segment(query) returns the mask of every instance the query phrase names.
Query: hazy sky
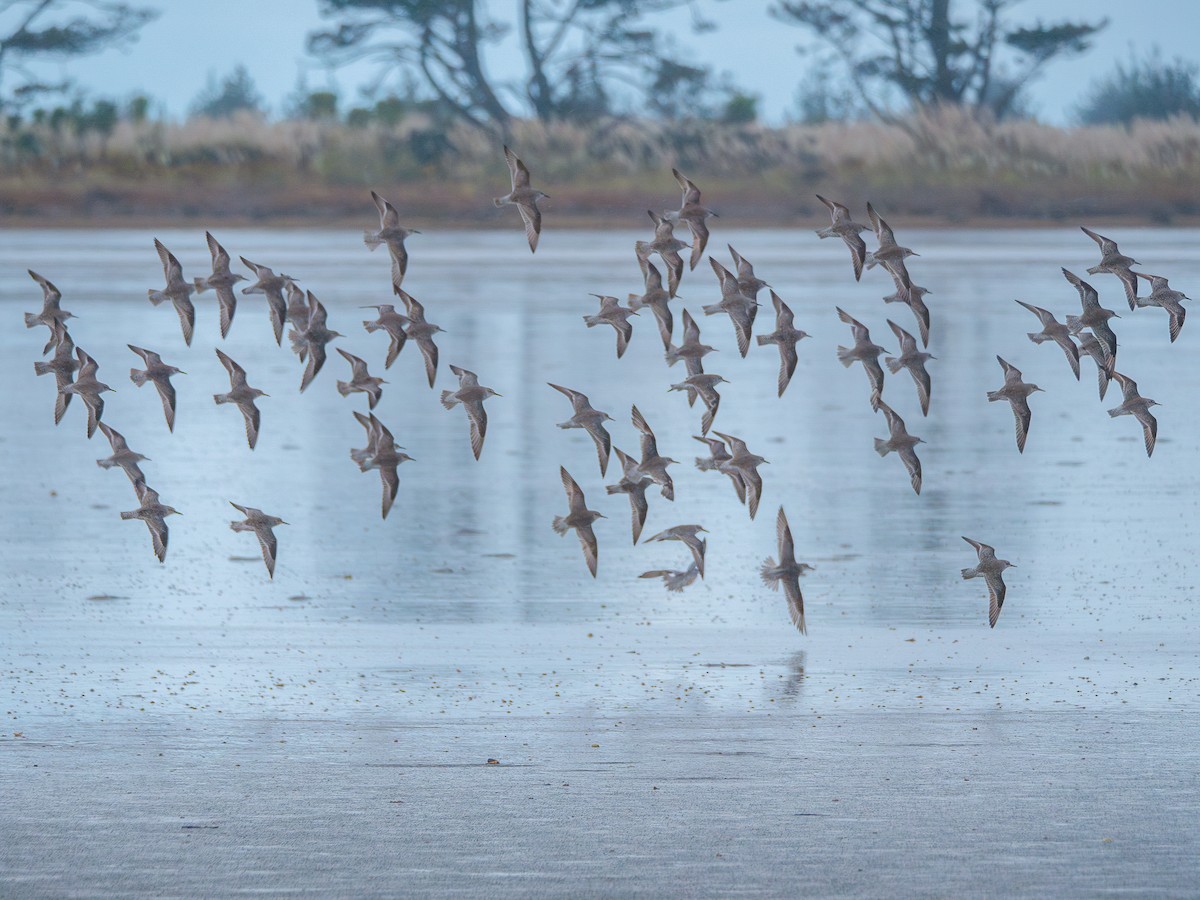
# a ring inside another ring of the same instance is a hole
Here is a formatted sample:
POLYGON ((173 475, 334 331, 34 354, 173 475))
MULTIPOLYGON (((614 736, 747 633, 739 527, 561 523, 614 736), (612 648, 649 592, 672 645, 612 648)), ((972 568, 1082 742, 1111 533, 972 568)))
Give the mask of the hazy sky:
MULTIPOLYGON (((370 70, 362 68, 328 73, 303 52, 306 34, 322 25, 315 0, 207 0, 200 2, 145 0, 144 5, 161 8, 161 15, 129 49, 43 67, 38 73, 48 78, 71 77, 97 95, 123 97, 141 91, 161 101, 170 115, 182 115, 211 75, 225 75, 236 63, 245 63, 270 106, 278 112, 304 72, 311 88, 338 86, 345 102, 353 102, 357 87, 367 80, 370 70)), ((1033 111, 1045 121, 1066 122, 1093 76, 1109 72, 1117 60, 1158 48, 1166 57, 1200 58, 1200 0, 1024 0, 1017 8, 1018 21, 1109 18, 1110 26, 1096 38, 1093 50, 1079 59, 1052 64, 1031 91, 1033 111)), ((687 30, 688 13, 676 14, 678 46, 694 51, 696 60, 730 73, 736 83, 762 98, 761 111, 768 121, 780 121, 795 109, 796 87, 809 65, 795 50, 807 38, 802 30, 779 23, 767 15, 767 0, 701 0, 700 9, 719 26, 715 32, 697 36, 687 30)), ((495 77, 511 77, 520 72, 520 60, 501 50, 487 59, 495 77)), ((517 6, 512 0, 490 0, 489 7, 498 18, 517 6)), ((658 19, 669 27, 672 17, 658 19)))

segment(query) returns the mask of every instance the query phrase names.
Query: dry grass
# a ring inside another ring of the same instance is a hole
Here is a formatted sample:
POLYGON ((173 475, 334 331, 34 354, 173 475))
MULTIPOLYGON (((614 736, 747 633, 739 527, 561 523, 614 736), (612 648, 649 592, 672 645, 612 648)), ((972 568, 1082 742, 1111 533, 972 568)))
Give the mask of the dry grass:
MULTIPOLYGON (((723 126, 708 122, 605 121, 589 127, 519 122, 512 143, 550 194, 560 220, 638 221, 646 205, 666 206, 676 193, 668 170, 676 165, 701 182, 715 207, 753 223, 788 222, 815 209, 814 189, 858 203, 869 196, 891 212, 945 221, 1068 218, 1084 214, 1166 222, 1200 217, 1200 124, 1191 119, 1063 129, 1031 122, 981 123, 962 113, 944 109, 895 124, 863 122, 784 126, 723 126)), ((221 218, 252 221, 361 218, 365 189, 372 186, 397 199, 413 220, 470 223, 489 220, 487 199, 505 190, 506 175, 496 142, 464 126, 443 131, 415 115, 396 126, 351 127, 306 121, 265 122, 251 117, 171 123, 120 123, 110 136, 41 127, 0 128, 0 221, 174 218, 221 218)))

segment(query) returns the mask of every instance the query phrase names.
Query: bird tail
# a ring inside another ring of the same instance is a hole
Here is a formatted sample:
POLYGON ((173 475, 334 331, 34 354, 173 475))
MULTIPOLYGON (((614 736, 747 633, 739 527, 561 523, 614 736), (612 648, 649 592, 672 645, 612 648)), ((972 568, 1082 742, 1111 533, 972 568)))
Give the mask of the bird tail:
POLYGON ((1120 408, 1111 409, 1107 411, 1110 417, 1117 417, 1122 414, 1120 408))
POLYGON ((1044 333, 1027 333, 1028 338, 1036 344, 1040 344, 1049 339, 1044 333))
POLYGON ((998 391, 987 391, 987 397, 989 401, 996 401, 1004 399, 998 391))
POLYGON ((679 355, 680 349, 672 343, 668 345, 665 354, 665 358, 669 367, 673 367, 682 357, 679 355))
POLYGON ((1074 315, 1067 315, 1065 321, 1067 327, 1073 331, 1077 330, 1080 326, 1078 325, 1079 317, 1074 315))
POLYGON ((885 357, 885 362, 891 374, 897 374, 903 366, 898 359, 891 357, 885 357))
POLYGON ((1091 274, 1093 275, 1101 273, 1103 271, 1101 265, 1097 265, 1091 267, 1087 269, 1087 274, 1091 274))
POLYGON ((460 402, 454 398, 454 392, 447 390, 442 390, 440 400, 445 409, 452 409, 460 402))
POLYGON ((772 557, 768 557, 762 563, 760 569, 760 575, 763 582, 766 586, 774 590, 778 589, 780 579, 779 575, 775 573, 776 563, 772 557))
POLYGON ((25 312, 24 317, 25 324, 27 328, 32 328, 41 323, 38 316, 35 314, 25 312))
POLYGON ((383 328, 384 327, 377 322, 373 321, 363 320, 363 327, 368 333, 372 333, 383 328))
POLYGON ((713 304, 711 305, 706 305, 701 307, 705 315, 716 315, 725 312, 719 304, 713 304))
POLYGON ((695 460, 696 467, 701 471, 708 471, 716 469, 716 462, 710 458, 696 457, 695 460))
POLYGON ((560 516, 557 516, 553 518, 552 526, 555 532, 560 535, 565 535, 568 529, 565 518, 560 516))
POLYGON ((43 362, 34 362, 34 368, 36 375, 42 375, 49 374, 53 371, 49 363, 43 362))
POLYGON ((353 391, 347 382, 341 381, 337 381, 336 386, 339 393, 344 397, 348 395, 353 391))
POLYGON ((965 568, 961 570, 961 575, 964 580, 970 579, 976 577, 978 573, 975 568, 965 568))
POLYGON ((130 377, 132 382, 139 387, 143 386, 148 381, 148 376, 145 371, 132 368, 130 370, 130 377))
POLYGON ((891 449, 888 445, 888 442, 878 438, 874 438, 874 446, 876 451, 881 457, 887 455, 891 449))
POLYGON ((771 335, 760 335, 756 337, 757 344, 760 346, 764 346, 774 342, 771 335))
POLYGON ((216 404, 222 404, 230 402, 226 394, 214 394, 214 400, 216 404))
POLYGON ((853 364, 854 360, 852 356, 852 351, 842 346, 837 346, 837 357, 844 367, 848 368, 853 364))
POLYGON ((122 520, 130 520, 138 518, 136 511, 123 511, 119 513, 122 520))
POLYGON ((101 459, 96 461, 97 465, 102 468, 106 469, 110 469, 116 465, 111 459, 101 459))
POLYGON ((204 293, 209 287, 208 281, 206 278, 196 277, 192 279, 196 293, 204 293))
POLYGON ((618 494, 624 492, 620 486, 621 485, 606 485, 605 488, 608 495, 613 495, 618 494))
POLYGON ((167 299, 166 295, 161 291, 151 289, 147 291, 149 301, 155 306, 159 305, 167 299))
POLYGON ((363 243, 372 251, 384 242, 379 237, 377 232, 373 232, 368 230, 364 230, 363 235, 363 243))

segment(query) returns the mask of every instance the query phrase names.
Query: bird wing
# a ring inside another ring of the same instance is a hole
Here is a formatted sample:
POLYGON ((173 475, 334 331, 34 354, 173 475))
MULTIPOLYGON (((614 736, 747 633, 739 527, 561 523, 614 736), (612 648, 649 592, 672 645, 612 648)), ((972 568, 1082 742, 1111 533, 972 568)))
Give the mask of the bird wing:
POLYGON ((154 553, 160 562, 164 562, 169 538, 169 529, 164 520, 160 518, 144 518, 151 536, 154 553))
POLYGON ((383 198, 373 190, 371 192, 372 198, 380 215, 380 221, 381 229, 399 225, 399 218, 398 213, 394 206, 388 201, 383 198))
POLYGON ((236 311, 236 297, 231 286, 224 285, 217 288, 216 292, 219 306, 220 326, 220 331, 222 338, 226 338, 236 311))
POLYGON ((884 374, 877 358, 869 358, 862 359, 863 367, 867 374, 872 390, 872 399, 873 403, 878 403, 883 391, 884 374))
POLYGON ((984 543, 962 536, 962 539, 970 545, 976 550, 978 557, 981 561, 988 559, 995 558, 995 552, 993 547, 984 543))
POLYGON ((326 345, 319 343, 309 343, 307 363, 300 386, 300 392, 304 392, 312 382, 323 366, 327 358, 326 345))
POLYGON ((1186 314, 1186 309, 1180 305, 1176 305, 1168 308, 1169 318, 1169 329, 1170 341, 1173 343, 1178 337, 1183 326, 1186 314))
POLYGON ((403 241, 389 241, 388 246, 391 262, 391 271, 393 290, 398 296, 406 272, 408 261, 408 254, 403 241))
POLYGON ((225 274, 229 272, 230 268, 230 256, 220 243, 215 239, 211 233, 206 231, 205 236, 209 248, 212 261, 213 274, 225 274))
POLYGON ((104 400, 99 394, 89 392, 82 395, 83 400, 88 411, 87 436, 90 439, 96 431, 103 413, 104 405, 104 400))
POLYGON ((1061 332, 1058 332, 1054 339, 1063 350, 1068 360, 1068 362, 1077 380, 1080 378, 1079 357, 1079 350, 1069 335, 1061 332))
POLYGON ((865 242, 859 233, 847 232, 841 235, 843 241, 850 251, 856 281, 860 280, 864 265, 867 252, 865 242))
POLYGON ((231 386, 235 387, 246 382, 246 374, 244 369, 221 350, 218 347, 215 352, 222 364, 226 369, 230 377, 231 386))
POLYGON ((656 439, 653 431, 635 404, 632 408, 632 424, 641 434, 640 444, 643 461, 647 459, 658 456, 656 439))
POLYGON ((1001 366, 1005 376, 1005 384, 1021 382, 1022 374, 1020 370, 1013 366, 1001 357, 995 357, 1001 366))
POLYGON ((687 219, 693 237, 692 248, 689 265, 693 271, 703 255, 709 236, 709 232, 706 222, 701 218, 687 219))
POLYGON ((763 484, 761 476, 756 469, 740 469, 746 489, 750 518, 754 519, 761 499, 763 484))
POLYGON ((27 270, 32 279, 43 289, 43 300, 44 306, 57 304, 61 299, 61 292, 57 289, 55 285, 39 274, 31 270, 27 270))
POLYGON ((263 558, 270 576, 273 580, 277 552, 277 540, 271 528, 266 525, 255 529, 255 533, 261 546, 263 558))
POLYGON ((593 439, 596 445, 600 467, 602 475, 605 474, 609 460, 611 448, 611 437, 609 433, 600 422, 589 422, 584 428, 593 439))
POLYGON ((681 207, 693 204, 698 204, 701 197, 701 193, 697 186, 689 179, 682 175, 677 169, 673 168, 672 173, 682 192, 681 207))
POLYGON ((707 542, 706 539, 700 539, 695 535, 685 536, 680 539, 691 551, 700 576, 704 578, 704 565, 707 542))
POLYGON ((700 330, 698 325, 688 310, 684 309, 682 314, 683 320, 684 344, 695 344, 699 342, 700 338, 700 330))
POLYGON ((922 483, 922 472, 920 460, 917 456, 914 448, 910 447, 903 447, 897 452, 901 460, 904 464, 910 476, 910 481, 915 492, 919 495, 922 483))
POLYGON ((169 430, 173 433, 176 411, 176 390, 167 378, 155 380, 155 385, 160 396, 169 430))
POLYGON ((434 386, 438 364, 439 354, 438 348, 429 335, 422 335, 414 339, 424 358, 426 372, 430 387, 434 386))
POLYGON ((1132 310, 1136 307, 1134 302, 1137 298, 1137 275, 1129 267, 1115 267, 1109 270, 1120 279, 1124 287, 1127 299, 1132 310))
POLYGON ((781 506, 777 515, 777 541, 780 557, 780 566, 787 566, 795 563, 793 539, 783 506, 781 506))
POLYGON ((870 336, 869 329, 860 322, 851 316, 839 307, 835 307, 840 320, 852 327, 852 334, 856 342, 862 340, 870 341, 870 336))
POLYGON ((1031 419, 1031 411, 1026 398, 1022 397, 1010 398, 1015 420, 1016 440, 1019 452, 1023 452, 1031 419))
POLYGON ((397 466, 394 462, 390 464, 383 464, 378 467, 380 475, 382 488, 381 517, 386 519, 398 493, 399 482, 397 466))
POLYGON ((877 213, 869 201, 867 207, 868 215, 872 224, 873 229, 880 243, 881 247, 895 244, 894 234, 892 230, 882 218, 877 213))
POLYGON ((156 250, 162 264, 165 278, 168 285, 183 280, 182 267, 174 255, 155 237, 154 243, 156 250))
POLYGON ((701 422, 702 428, 702 434, 706 435, 710 429, 720 406, 720 397, 715 388, 709 387, 708 389, 697 391, 705 404, 705 412, 703 413, 701 422))
POLYGON ((1152 455, 1156 441, 1157 429, 1157 419, 1145 408, 1140 408, 1134 411, 1133 415, 1142 425, 1144 433, 1144 442, 1148 457, 1152 455))
POLYGON ((523 162, 506 146, 504 146, 504 155, 510 172, 512 187, 514 191, 520 188, 530 186, 530 175, 529 171, 523 162))
POLYGON ((195 307, 191 300, 187 298, 172 297, 173 304, 181 323, 182 332, 186 345, 190 346, 194 334, 195 322, 195 307))
POLYGON ((994 629, 1004 602, 1006 591, 1006 587, 999 572, 987 572, 984 576, 989 593, 989 625, 994 629))
POLYGON ((929 374, 924 365, 915 365, 909 368, 910 373, 917 388, 918 396, 923 415, 928 415, 931 392, 931 379, 929 374))
POLYGON ((636 544, 642 532, 648 513, 648 504, 644 486, 628 491, 631 507, 632 541, 636 544))
POLYGON ((804 604, 798 576, 792 576, 783 581, 783 585, 790 618, 792 623, 801 633, 806 635, 806 626, 804 614, 804 604))
POLYGON ((598 544, 592 526, 588 524, 579 526, 576 530, 589 570, 593 577, 597 576, 598 558, 598 544))
POLYGON ((1117 351, 1117 339, 1115 333, 1107 322, 1099 322, 1091 325, 1091 330, 1104 347, 1107 355, 1106 361, 1110 369, 1115 364, 1117 351))
POLYGON ((899 341, 901 346, 901 355, 905 355, 911 351, 914 352, 918 349, 915 338, 908 332, 893 321, 888 318, 887 323, 899 341))
POLYGON ((1082 308, 1086 311, 1099 308, 1098 292, 1090 284, 1063 267, 1061 270, 1066 280, 1076 288, 1080 296, 1082 308))
POLYGON ((568 501, 569 509, 571 513, 582 512, 586 510, 586 503, 584 495, 578 484, 564 467, 560 467, 560 476, 568 501))
POLYGON ((843 221, 850 220, 850 211, 845 205, 829 200, 818 194, 815 197, 830 211, 832 223, 836 225, 843 221))
POLYGON ((259 433, 260 423, 260 412, 256 406, 251 400, 243 403, 238 404, 239 408, 243 415, 245 423, 245 428, 248 444, 251 450, 255 448, 259 433))
POLYGON ((365 360, 339 347, 337 350, 350 364, 352 368, 351 377, 351 381, 360 381, 369 379, 369 374, 365 360))
POLYGON ((798 355, 794 344, 781 344, 779 345, 780 359, 780 367, 777 382, 778 396, 781 397, 790 382, 798 362, 798 355))
POLYGON ((472 451, 476 460, 480 458, 487 430, 487 415, 481 400, 467 401, 463 404, 470 422, 470 438, 472 451))

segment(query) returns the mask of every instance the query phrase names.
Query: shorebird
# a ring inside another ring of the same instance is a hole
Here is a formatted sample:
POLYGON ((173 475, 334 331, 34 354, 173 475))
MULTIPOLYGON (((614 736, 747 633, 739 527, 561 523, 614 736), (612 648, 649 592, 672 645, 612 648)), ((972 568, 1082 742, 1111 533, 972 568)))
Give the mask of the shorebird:
POLYGON ((307 362, 300 386, 300 392, 304 392, 322 368, 326 360, 328 343, 343 335, 327 327, 327 312, 323 304, 308 290, 307 297, 310 313, 307 325, 302 329, 293 329, 288 333, 294 349, 299 354, 303 349, 307 354, 307 362))
POLYGON ((753 322, 753 312, 757 306, 757 302, 741 292, 737 278, 714 258, 709 256, 710 263, 719 281, 722 298, 719 303, 701 307, 706 315, 727 314, 734 326, 739 353, 744 358, 748 353, 753 322))
POLYGON ((640 295, 633 293, 628 294, 629 309, 639 311, 644 308, 651 309, 657 321, 661 339, 665 350, 670 350, 673 331, 673 318, 669 303, 671 295, 663 288, 661 274, 653 264, 645 262, 645 292, 640 295))
POLYGON ((569 511, 567 515, 554 517, 552 524, 554 531, 562 537, 570 529, 575 529, 581 545, 589 571, 596 578, 598 562, 598 546, 592 523, 599 518, 606 518, 601 513, 587 509, 585 497, 579 486, 564 467, 560 467, 560 474, 569 504, 569 511))
POLYGON ((723 439, 693 435, 694 439, 703 443, 709 448, 710 457, 695 457, 695 466, 701 471, 715 471, 730 477, 739 500, 744 506, 746 502, 746 489, 740 473, 737 469, 725 467, 732 457, 723 439))
POLYGON ((342 396, 347 396, 351 393, 358 392, 367 393, 369 400, 369 409, 374 409, 380 399, 382 391, 381 385, 388 383, 384 379, 369 375, 366 361, 361 358, 350 353, 339 347, 338 352, 351 366, 351 376, 348 382, 338 380, 337 389, 342 396))
POLYGON ((107 470, 117 466, 125 472, 139 497, 145 486, 145 477, 139 466, 140 461, 149 461, 149 458, 130 449, 126 440, 122 434, 101 421, 98 426, 108 440, 113 452, 109 457, 97 460, 97 465, 107 470))
POLYGON ((450 369, 459 379, 459 387, 457 391, 444 390, 441 395, 441 403, 448 411, 461 402, 469 418, 471 447, 476 461, 480 458, 487 428, 487 415, 483 405, 485 400, 494 396, 503 396, 489 387, 481 386, 475 373, 451 364, 450 369))
POLYGON ((703 370, 699 363, 704 356, 717 348, 701 343, 700 338, 700 329, 688 310, 684 309, 682 314, 683 330, 683 340, 680 346, 669 344, 664 355, 669 367, 673 367, 681 358, 687 363, 689 375, 700 374, 703 370), (697 365, 696 371, 692 371, 691 364, 693 360, 697 365))
POLYGON ((246 279, 244 275, 230 272, 230 255, 209 231, 205 235, 212 259, 212 274, 206 278, 193 278, 195 292, 199 294, 211 288, 216 291, 220 313, 220 332, 223 339, 227 336, 236 310, 236 296, 233 290, 235 284, 246 279))
POLYGON ((648 513, 648 504, 645 492, 648 486, 654 483, 640 468, 638 462, 618 448, 614 448, 622 469, 622 476, 616 484, 606 486, 607 494, 612 495, 624 493, 628 495, 631 507, 632 535, 633 544, 636 544, 640 536, 648 513))
POLYGON ((923 299, 930 291, 923 287, 913 284, 902 259, 888 268, 895 286, 895 292, 882 298, 885 303, 903 303, 911 309, 916 319, 923 346, 928 347, 930 327, 930 312, 923 299))
POLYGON ((611 436, 602 423, 613 419, 610 415, 592 407, 587 396, 580 392, 548 382, 549 386, 563 394, 571 401, 574 412, 572 418, 557 425, 562 429, 570 429, 579 428, 585 430, 592 438, 596 446, 602 476, 606 473, 611 449, 611 436))
POLYGON ((1043 326, 1042 331, 1026 334, 1033 343, 1041 344, 1047 341, 1053 341, 1061 347, 1076 378, 1080 380, 1079 353, 1079 348, 1075 345, 1068 327, 1062 323, 1058 322, 1054 315, 1047 310, 1016 299, 1017 303, 1037 316, 1043 326))
POLYGON ((49 327, 49 338, 42 352, 47 354, 52 347, 60 346, 67 335, 65 320, 76 317, 71 313, 60 308, 61 293, 54 284, 32 270, 27 270, 29 275, 43 290, 43 309, 38 313, 24 313, 24 320, 27 328, 33 328, 40 324, 49 327))
POLYGON ((848 368, 856 361, 861 362, 871 386, 871 403, 872 409, 876 408, 883 392, 884 375, 878 360, 879 354, 891 352, 871 341, 869 329, 838 306, 837 312, 841 321, 851 326, 855 343, 853 348, 837 347, 837 357, 844 367, 848 368))
POLYGON ((687 225, 692 235, 692 252, 690 258, 690 269, 694 270, 702 257, 710 234, 705 221, 710 217, 718 217, 717 213, 701 204, 701 193, 698 187, 689 179, 673 168, 672 173, 682 192, 680 210, 669 213, 668 217, 687 225))
POLYGON ((842 239, 850 251, 856 281, 860 280, 866 254, 866 247, 860 233, 867 230, 867 226, 854 222, 849 208, 840 203, 831 201, 818 194, 817 198, 831 213, 832 224, 815 232, 821 238, 837 237, 842 239))
MULTIPOLYGON (((419 234, 419 230, 406 228, 400 224, 398 212, 393 205, 372 190, 371 195, 380 216, 380 225, 377 231, 364 230, 363 243, 372 251, 382 244, 386 244, 391 260, 391 272, 393 291, 399 296, 403 279, 406 273, 408 256, 404 243, 405 239, 412 234, 419 234)), ((529 179, 526 171, 526 185, 529 179)))
POLYGON ((727 248, 731 254, 736 270, 736 276, 739 288, 744 295, 752 300, 756 300, 759 292, 763 287, 770 289, 771 285, 755 275, 753 265, 736 251, 731 245, 727 244, 727 248))
POLYGON ((169 379, 176 374, 187 374, 177 367, 165 364, 158 353, 127 343, 129 349, 142 358, 146 367, 143 371, 131 367, 130 379, 136 386, 141 387, 148 381, 153 382, 160 396, 168 429, 173 433, 176 411, 176 392, 169 379))
POLYGON ((119 514, 122 520, 130 520, 139 519, 145 522, 151 535, 154 552, 160 562, 164 562, 168 544, 169 530, 165 522, 166 515, 182 514, 172 507, 161 503, 158 492, 144 485, 139 495, 140 503, 138 509, 131 511, 123 511, 119 514))
POLYGON ((64 333, 61 341, 57 346, 55 354, 51 361, 34 361, 34 371, 37 376, 54 373, 56 384, 55 425, 59 423, 70 401, 72 395, 64 391, 64 387, 72 383, 75 371, 81 366, 75 355, 75 344, 68 334, 64 333))
POLYGON ((1004 602, 1006 589, 1001 573, 1007 568, 1016 566, 1009 561, 996 558, 994 547, 965 537, 961 538, 977 551, 978 563, 975 567, 961 569, 961 575, 964 580, 982 576, 985 580, 989 595, 989 626, 994 628, 1004 602))
POLYGON ((1134 304, 1138 307, 1156 306, 1164 309, 1169 315, 1169 333, 1171 343, 1176 340, 1183 326, 1186 313, 1181 301, 1191 299, 1182 292, 1170 288, 1167 278, 1162 276, 1134 273, 1138 277, 1143 278, 1150 282, 1152 291, 1148 297, 1135 299, 1134 304))
POLYGON ((1109 369, 1114 368, 1117 351, 1117 338, 1108 323, 1109 318, 1120 317, 1114 312, 1100 306, 1097 291, 1089 284, 1063 267, 1062 272, 1064 276, 1078 291, 1082 308, 1082 316, 1066 316, 1066 324, 1071 334, 1076 336, 1084 328, 1090 328, 1093 334, 1106 349, 1109 369))
MULTIPOLYGON (((97 379, 98 365, 85 351, 77 347, 75 351, 80 366, 75 380, 60 387, 61 392, 68 395, 80 395, 88 411, 87 436, 89 440, 94 434, 102 416, 104 408, 102 393, 113 391, 113 389, 97 379)), ((62 405, 65 412, 66 401, 62 405)), ((60 416, 56 409, 56 415, 60 416)))
POLYGON ((776 315, 776 330, 770 334, 757 336, 757 343, 761 346, 776 344, 780 355, 780 368, 777 382, 778 396, 782 397, 794 373, 798 360, 796 345, 802 339, 810 336, 807 333, 794 327, 794 314, 772 288, 770 292, 776 315))
POLYGON ((650 210, 646 210, 655 227, 655 238, 651 241, 635 241, 635 252, 644 277, 648 277, 649 256, 657 252, 667 271, 669 296, 674 298, 682 275, 684 263, 679 251, 688 247, 687 243, 674 236, 674 222, 669 218, 660 215, 650 210))
POLYGON ((864 261, 865 266, 868 270, 876 265, 882 265, 890 271, 909 256, 920 256, 909 248, 902 247, 896 242, 893 231, 883 219, 877 213, 869 201, 867 207, 868 214, 880 246, 874 251, 867 254, 864 261))
POLYGON ((426 320, 424 306, 408 293, 401 290, 400 296, 406 307, 408 323, 405 333, 407 338, 414 342, 423 355, 429 385, 432 389, 435 382, 439 356, 437 347, 433 341, 433 335, 444 331, 440 326, 430 323, 426 320))
POLYGON ((782 583, 787 601, 789 614, 793 624, 802 634, 806 634, 803 598, 799 583, 800 577, 815 568, 807 563, 798 563, 795 558, 793 537, 782 505, 777 515, 777 536, 778 552, 780 559, 778 565, 772 557, 765 559, 760 569, 760 575, 765 585, 776 591, 782 583))
POLYGON ((1160 405, 1156 401, 1144 397, 1139 394, 1136 382, 1120 373, 1113 370, 1112 377, 1121 386, 1123 393, 1123 401, 1118 407, 1108 410, 1110 417, 1132 414, 1143 427, 1145 448, 1148 457, 1152 455, 1156 441, 1157 427, 1157 420, 1149 411, 1150 407, 1160 405))
POLYGON ((1035 384, 1023 382, 1021 371, 997 355, 997 360, 1005 373, 1005 383, 1000 389, 986 392, 989 402, 1005 400, 1010 403, 1015 419, 1016 441, 1019 452, 1023 452, 1031 420, 1031 411, 1028 404, 1029 394, 1043 390, 1035 384))
POLYGON ((536 252, 541 229, 541 214, 536 203, 542 199, 550 199, 548 195, 530 186, 530 173, 526 166, 508 147, 504 146, 504 155, 510 172, 512 189, 510 193, 493 201, 497 208, 507 204, 516 205, 523 221, 531 252, 536 252))
POLYGON ((701 578, 704 578, 705 559, 707 540, 698 537, 699 533, 708 533, 706 529, 696 524, 685 524, 669 528, 647 539, 647 543, 652 542, 679 541, 689 548, 691 552, 701 578))
POLYGON ((1091 334, 1084 332, 1079 335, 1079 352, 1088 356, 1095 362, 1097 369, 1099 394, 1099 398, 1103 400, 1109 384, 1110 376, 1107 361, 1107 354, 1103 345, 1091 334))
POLYGON ((176 257, 156 238, 154 244, 163 267, 166 286, 160 290, 149 289, 147 293, 149 301, 156 307, 166 300, 171 301, 179 317, 185 344, 191 345, 195 324, 195 308, 190 298, 196 287, 184 279, 181 266, 176 257))
POLYGON ((1134 310, 1137 297, 1137 273, 1132 272, 1131 267, 1140 264, 1135 260, 1120 253, 1116 242, 1081 225, 1081 230, 1099 245, 1102 256, 1100 263, 1087 269, 1088 274, 1108 273, 1117 276, 1123 284, 1130 309, 1134 310))
POLYGON ((720 403, 720 397, 716 389, 716 385, 722 383, 728 383, 727 379, 719 375, 711 373, 701 373, 690 375, 681 382, 671 385, 668 390, 687 392, 690 401, 693 396, 699 397, 705 405, 705 410, 701 422, 703 435, 707 435, 718 411, 720 403))
POLYGON ((395 306, 387 304, 381 304, 361 307, 378 310, 379 315, 376 321, 363 321, 364 328, 369 334, 383 329, 389 336, 390 342, 385 364, 385 369, 390 367, 404 347, 407 337, 404 328, 410 321, 408 317, 395 311, 395 306))
POLYGON ((589 294, 599 299, 600 303, 600 309, 598 313, 582 317, 589 329, 597 325, 609 325, 613 327, 616 333, 616 355, 619 360, 624 354, 632 335, 632 325, 628 317, 638 314, 634 309, 621 306, 617 297, 607 295, 589 294))
POLYGON ((885 362, 890 372, 895 375, 903 368, 907 368, 916 386, 920 405, 923 415, 928 415, 931 391, 931 379, 925 367, 927 361, 936 358, 930 354, 919 350, 915 338, 908 332, 889 319, 888 324, 900 342, 900 357, 886 357, 885 362))
POLYGON ((214 395, 214 400, 217 405, 228 403, 235 404, 244 417, 246 434, 250 449, 254 450, 258 438, 260 423, 260 412, 254 403, 257 398, 269 396, 264 392, 248 385, 245 370, 219 349, 215 349, 216 354, 228 373, 231 385, 230 391, 214 395))
MULTIPOLYGON (((312 312, 308 302, 306 291, 294 280, 289 277, 284 278, 284 289, 286 293, 286 307, 285 318, 287 323, 300 330, 306 327, 312 312)), ((304 361, 303 354, 300 359, 304 361)))
POLYGON ((671 458, 661 456, 658 451, 655 435, 635 404, 632 408, 632 423, 640 433, 641 455, 640 470, 651 478, 653 482, 661 487, 661 495, 669 501, 674 501, 674 488, 673 481, 667 470, 668 466, 679 462, 671 458))
POLYGON ((350 449, 350 456, 353 461, 360 466, 374 455, 377 436, 377 431, 373 414, 369 415, 354 411, 354 418, 365 428, 367 440, 367 447, 360 449, 350 449))
POLYGON ((374 469, 379 471, 382 485, 382 503, 381 508, 382 518, 386 519, 397 495, 399 484, 397 467, 405 461, 416 461, 397 444, 391 431, 371 413, 369 417, 370 431, 373 435, 368 455, 359 462, 360 470, 366 472, 374 469))
POLYGON ((880 399, 878 409, 884 412, 889 428, 889 438, 885 440, 874 438, 875 451, 882 457, 893 451, 897 453, 908 472, 913 489, 919 496, 922 483, 922 473, 921 464, 915 452, 915 445, 925 441, 908 433, 903 419, 880 399))
POLYGON ((661 578, 667 590, 673 592, 681 592, 687 587, 694 583, 699 575, 699 567, 693 562, 683 571, 671 570, 653 570, 642 573, 639 577, 643 579, 654 578, 661 578))
POLYGON ((713 432, 727 443, 732 457, 720 465, 720 471, 728 474, 732 471, 740 477, 745 489, 750 518, 754 519, 761 499, 763 483, 757 466, 770 463, 761 456, 751 453, 742 439, 725 434, 713 432))
POLYGON ((232 506, 242 513, 245 518, 241 521, 230 521, 230 529, 236 532, 253 532, 260 544, 264 561, 270 578, 273 579, 277 554, 277 540, 273 531, 274 526, 289 524, 281 518, 266 514, 261 509, 245 506, 229 501, 232 506))
POLYGON ((281 274, 277 275, 271 268, 251 262, 242 255, 241 262, 254 272, 256 277, 255 283, 241 290, 242 295, 257 294, 265 294, 267 302, 269 314, 277 344, 281 345, 284 325, 288 317, 288 305, 283 295, 289 276, 281 274))

